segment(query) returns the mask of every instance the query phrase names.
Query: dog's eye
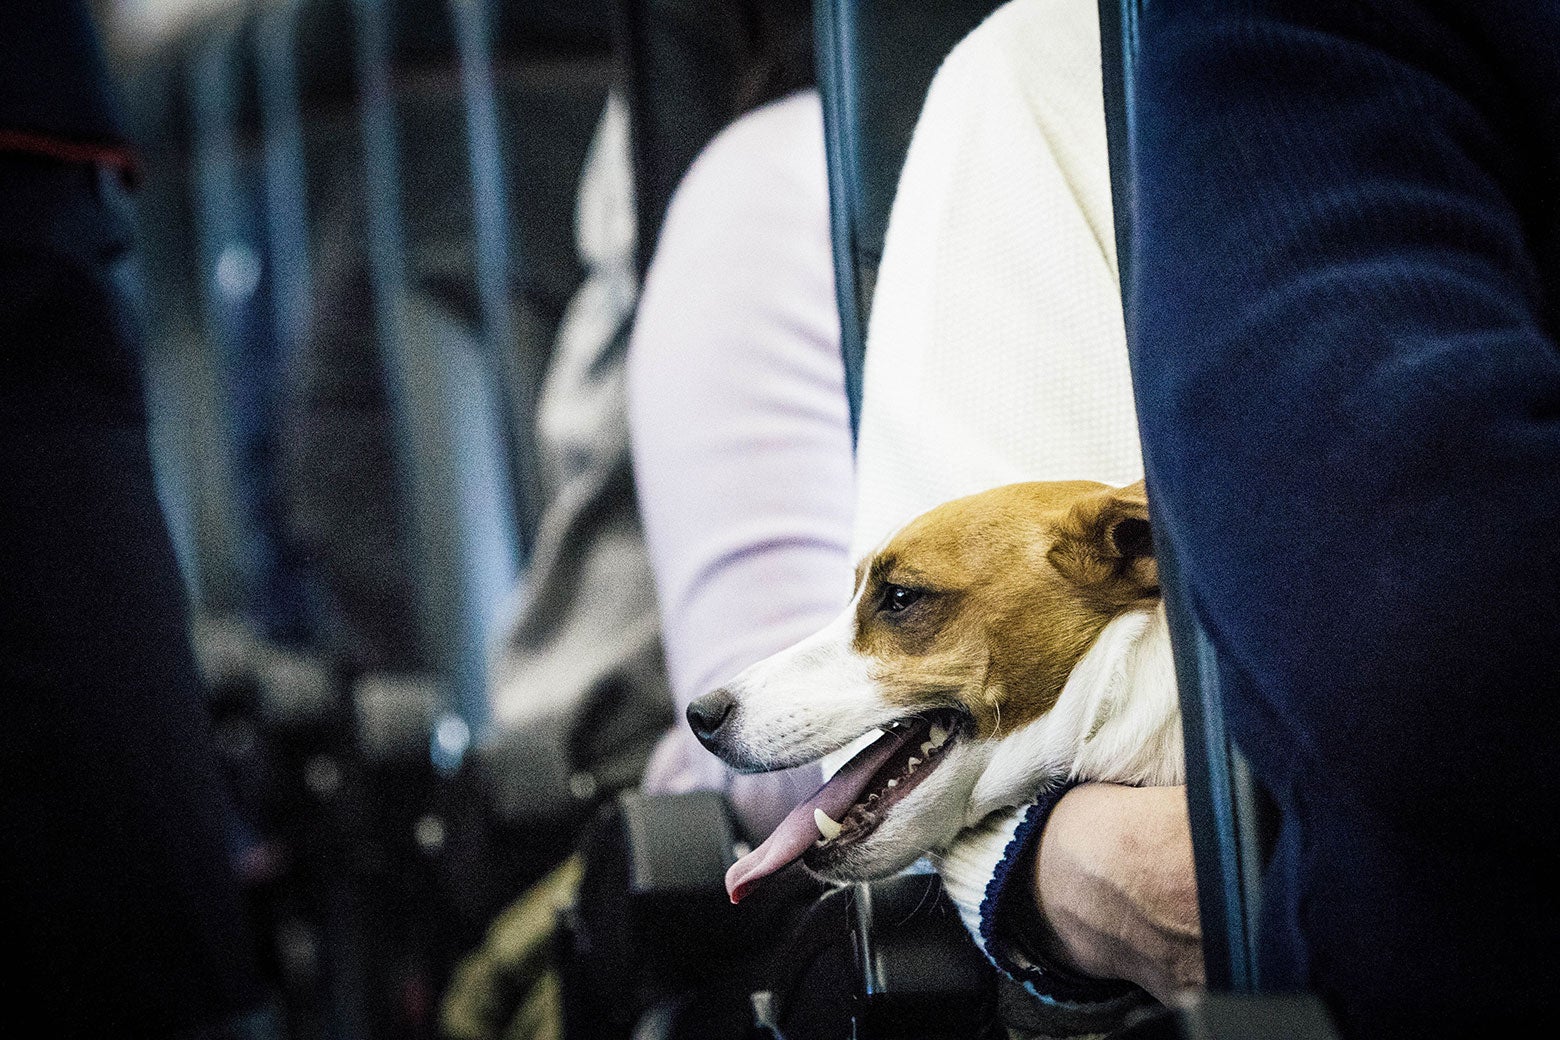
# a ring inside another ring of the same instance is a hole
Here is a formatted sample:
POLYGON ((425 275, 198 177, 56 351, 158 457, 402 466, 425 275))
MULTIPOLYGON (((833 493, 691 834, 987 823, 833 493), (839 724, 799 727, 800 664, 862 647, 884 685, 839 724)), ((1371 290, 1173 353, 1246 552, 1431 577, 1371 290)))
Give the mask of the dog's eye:
POLYGON ((891 613, 902 612, 921 598, 923 594, 921 590, 897 585, 890 584, 885 587, 883 601, 883 608, 891 613))

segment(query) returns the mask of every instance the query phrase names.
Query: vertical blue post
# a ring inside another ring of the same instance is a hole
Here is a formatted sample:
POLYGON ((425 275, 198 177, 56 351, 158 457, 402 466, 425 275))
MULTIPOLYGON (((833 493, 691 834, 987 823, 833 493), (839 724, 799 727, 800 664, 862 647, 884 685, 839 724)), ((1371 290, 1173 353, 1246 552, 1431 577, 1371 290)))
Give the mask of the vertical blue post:
POLYGON ((474 215, 476 273, 487 357, 515 501, 518 543, 523 561, 532 548, 541 507, 541 492, 531 428, 543 372, 529 363, 531 354, 516 349, 511 284, 516 275, 510 244, 510 186, 506 183, 498 100, 493 73, 495 54, 491 9, 486 0, 449 0, 455 31, 465 112, 474 215))
MULTIPOLYGON (((1264 839, 1264 804, 1244 759, 1225 728, 1220 656, 1199 621, 1178 567, 1173 540, 1161 527, 1155 531, 1155 549, 1172 639, 1183 720, 1187 766, 1187 796, 1193 836, 1207 983, 1212 990, 1254 993, 1259 987, 1255 957, 1264 839)), ((1133 98, 1135 64, 1142 45, 1139 29, 1144 0, 1101 0, 1099 7, 1104 93, 1116 240, 1130 356, 1135 371, 1137 356, 1132 334, 1134 233, 1136 206, 1132 174, 1136 119, 1133 98)))
POLYGON ((240 611, 255 617, 261 613, 262 553, 252 438, 261 408, 249 370, 254 348, 251 310, 262 278, 260 255, 247 231, 237 167, 236 113, 237 93, 236 74, 230 60, 241 23, 234 18, 207 31, 193 52, 189 86, 193 131, 193 174, 201 299, 213 352, 210 375, 219 385, 200 388, 213 393, 224 433, 225 466, 218 467, 226 485, 213 498, 224 512, 218 521, 224 530, 222 567, 206 568, 206 604, 219 612, 240 611))
MULTIPOLYGON (((450 681, 450 708, 463 719, 471 732, 479 735, 487 722, 486 670, 490 640, 498 628, 502 609, 518 578, 515 503, 500 396, 487 361, 415 334, 420 328, 410 302, 396 109, 390 82, 394 51, 386 0, 354 0, 367 186, 370 273, 385 382, 396 435, 399 480, 413 536, 414 570, 427 655, 450 681)), ((509 326, 507 300, 485 304, 483 320, 509 326)))
POLYGON ((310 305, 311 265, 308 227, 309 203, 304 165, 294 34, 301 0, 282 0, 262 7, 257 15, 256 54, 261 103, 261 122, 264 138, 266 227, 273 272, 272 297, 274 322, 284 359, 291 359, 301 342, 310 305))

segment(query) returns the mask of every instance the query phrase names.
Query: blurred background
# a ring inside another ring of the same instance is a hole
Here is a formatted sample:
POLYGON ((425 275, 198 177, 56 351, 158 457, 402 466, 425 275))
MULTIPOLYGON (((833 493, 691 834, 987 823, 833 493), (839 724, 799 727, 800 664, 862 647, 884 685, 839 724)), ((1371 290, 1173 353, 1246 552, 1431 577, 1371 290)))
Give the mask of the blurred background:
MULTIPOLYGON (((465 1035, 439 1011, 452 979, 506 905, 558 871, 593 813, 638 779, 652 745, 672 719, 628 467, 621 356, 639 280, 670 192, 698 149, 734 114, 760 66, 773 10, 805 19, 806 4, 656 4, 590 0, 104 0, 96 8, 136 156, 136 280, 146 303, 144 368, 157 487, 179 559, 232 807, 231 844, 274 1013, 262 1030, 298 1040, 465 1035), (613 580, 606 595, 591 592, 590 573, 613 580)), ((526 997, 507 993, 489 1017, 506 1027, 526 997)))
POLYGON ((825 162, 855 130, 818 90, 814 43, 852 54, 862 33, 802 0, 91 0, 36 0, 0 14, 0 116, 0 178, 20 186, 0 227, 0 341, 17 377, 3 382, 4 485, 24 526, 12 537, 0 686, 15 684, 0 879, 14 896, 0 914, 33 956, 5 993, 44 1009, 57 1035, 199 1040, 739 1040, 999 1036, 998 983, 926 864, 901 877, 827 890, 795 865, 734 907, 723 879, 822 779, 814 766, 740 779, 699 746, 677 707, 816 628, 844 602, 866 315, 894 188, 925 93, 943 56, 997 5, 993 0, 879 10, 891 46, 869 49, 838 96, 871 82, 880 146, 862 152, 841 209, 825 162))

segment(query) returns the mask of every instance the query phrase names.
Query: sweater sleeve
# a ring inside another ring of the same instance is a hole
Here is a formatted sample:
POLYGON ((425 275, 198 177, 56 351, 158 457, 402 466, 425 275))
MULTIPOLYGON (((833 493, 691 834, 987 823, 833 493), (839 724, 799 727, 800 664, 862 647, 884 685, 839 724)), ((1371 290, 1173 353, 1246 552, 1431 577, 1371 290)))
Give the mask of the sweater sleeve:
POLYGON ((1556 10, 1549 4, 1446 5, 1427 0, 1251 0, 1218 4, 1170 0, 1147 5, 1134 84, 1135 254, 1128 322, 1157 537, 1166 539, 1223 667, 1229 729, 1284 812, 1273 865, 1265 872, 1259 966, 1265 986, 1301 986, 1324 993, 1346 1035, 1377 1037, 1492 1034, 1547 1007, 1555 987, 1553 865, 1560 850, 1560 715, 1554 708, 1559 665, 1560 357, 1555 336, 1560 234, 1555 189, 1556 10))
POLYGON ((1537 249, 1556 240, 1553 188, 1520 125, 1521 108, 1477 33, 1410 0, 1273 2, 1152 4, 1136 86, 1137 271, 1130 305, 1141 421, 1156 519, 1176 550, 1192 596, 1216 644, 1251 681, 1258 703, 1234 708, 1237 737, 1263 719, 1270 737, 1245 749, 1270 775, 1315 770, 1343 795, 1419 834, 1440 834, 1452 820, 1465 840, 1526 838, 1557 852, 1557 829, 1528 824, 1560 817, 1560 717, 1552 703, 1560 661, 1555 593, 1560 557, 1554 526, 1560 494, 1560 355, 1554 335, 1555 273, 1538 265, 1537 249), (1481 747, 1479 783, 1452 767, 1481 747))
POLYGON ((1014 899, 1026 899, 1028 871, 1044 825, 1058 801, 1075 784, 1067 783, 1042 793, 1032 805, 1001 811, 961 833, 953 845, 935 860, 945 890, 977 945, 997 969, 1020 986, 1039 1004, 1027 1013, 1044 1035, 1076 1037, 1107 1032, 1121 1025, 1128 1012, 1152 1001, 1140 990, 1129 983, 1085 977, 1060 966, 1024 944, 1014 927, 1014 899))
MULTIPOLYGON (((668 668, 679 710, 747 666, 813 633, 843 608, 850 593, 851 569, 847 548, 854 480, 830 253, 821 102, 808 90, 753 111, 725 130, 702 152, 675 194, 648 274, 628 353, 629 420, 638 493, 659 603, 668 668)), ((645 781, 650 790, 724 788, 751 837, 761 838, 820 782, 817 767, 738 777, 696 743, 678 711, 678 725, 664 738, 645 781)))

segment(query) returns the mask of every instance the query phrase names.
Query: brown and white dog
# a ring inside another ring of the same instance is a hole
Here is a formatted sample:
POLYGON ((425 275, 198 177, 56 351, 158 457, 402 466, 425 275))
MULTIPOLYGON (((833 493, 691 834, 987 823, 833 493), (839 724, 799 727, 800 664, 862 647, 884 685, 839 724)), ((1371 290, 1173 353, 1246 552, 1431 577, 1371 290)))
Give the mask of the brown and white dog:
POLYGON ((798 858, 823 879, 842 882, 881 878, 953 843, 960 832, 998 810, 1027 803, 1048 785, 1070 777, 1150 785, 1180 783, 1184 766, 1180 719, 1143 485, 1116 489, 1088 481, 1012 484, 944 504, 909 523, 858 565, 853 600, 822 632, 743 671, 723 688, 694 701, 686 714, 698 738, 732 767, 754 772, 797 766, 843 748, 877 729, 884 734, 856 755, 755 850, 730 868, 726 887, 737 902, 758 882, 798 858))

